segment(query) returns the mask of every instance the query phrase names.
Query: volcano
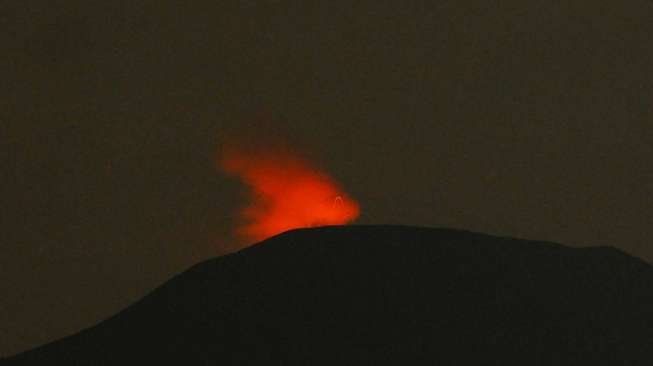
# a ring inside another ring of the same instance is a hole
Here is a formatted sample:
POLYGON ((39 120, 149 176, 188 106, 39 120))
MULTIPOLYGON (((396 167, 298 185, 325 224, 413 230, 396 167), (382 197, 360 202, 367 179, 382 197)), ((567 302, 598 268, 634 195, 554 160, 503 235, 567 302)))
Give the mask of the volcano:
POLYGON ((71 336, 3 360, 0 365, 154 365, 158 364, 201 365, 377 365, 381 364, 484 365, 650 365, 653 359, 653 266, 611 247, 573 248, 554 243, 498 237, 458 230, 396 226, 334 226, 288 231, 239 252, 200 263, 174 277, 131 306, 99 324, 71 336))

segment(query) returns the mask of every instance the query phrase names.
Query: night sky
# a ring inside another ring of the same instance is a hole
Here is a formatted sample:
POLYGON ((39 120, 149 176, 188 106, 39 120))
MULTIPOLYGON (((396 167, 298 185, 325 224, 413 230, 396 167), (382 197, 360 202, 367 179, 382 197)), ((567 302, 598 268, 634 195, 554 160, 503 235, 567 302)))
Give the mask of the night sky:
POLYGON ((232 233, 237 209, 246 202, 246 188, 216 167, 217 148, 235 136, 246 136, 253 141, 282 141, 298 150, 334 178, 360 205, 360 224, 402 224, 460 228, 493 234, 559 242, 575 246, 612 245, 653 263, 653 162, 653 4, 649 1, 584 1, 544 2, 430 1, 423 4, 388 1, 292 3, 281 1, 195 1, 170 5, 160 1, 47 1, 7 1, 0 4, 0 139, 2 166, 0 229, 0 356, 8 355, 72 333, 108 317, 193 263, 242 247, 232 233))

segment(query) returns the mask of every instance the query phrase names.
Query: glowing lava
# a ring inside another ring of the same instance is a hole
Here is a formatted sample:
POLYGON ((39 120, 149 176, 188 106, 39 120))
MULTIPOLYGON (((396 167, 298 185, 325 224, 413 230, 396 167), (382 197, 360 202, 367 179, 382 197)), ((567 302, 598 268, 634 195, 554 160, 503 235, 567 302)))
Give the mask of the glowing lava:
POLYGON ((221 168, 228 174, 237 176, 251 189, 251 200, 240 212, 239 217, 240 221, 235 233, 242 239, 257 241, 294 228, 344 224, 351 222, 359 216, 359 204, 348 196, 331 177, 311 165, 306 159, 281 148, 267 149, 248 149, 228 147, 222 151, 219 163, 221 168))

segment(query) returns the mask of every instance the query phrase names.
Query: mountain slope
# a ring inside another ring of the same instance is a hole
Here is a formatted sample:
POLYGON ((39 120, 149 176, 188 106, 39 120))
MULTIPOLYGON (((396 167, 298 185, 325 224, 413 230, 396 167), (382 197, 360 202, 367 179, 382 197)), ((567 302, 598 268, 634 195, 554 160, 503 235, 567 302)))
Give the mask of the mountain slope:
POLYGON ((612 248, 571 248, 557 244, 496 237, 457 230, 391 226, 350 226, 295 230, 275 237, 237 253, 203 262, 175 277, 133 305, 100 324, 72 336, 10 358, 0 365, 46 364, 105 365, 148 363, 201 365, 272 364, 396 364, 417 363, 463 365, 493 364, 574 365, 578 363, 644 365, 653 360, 653 266, 612 248))

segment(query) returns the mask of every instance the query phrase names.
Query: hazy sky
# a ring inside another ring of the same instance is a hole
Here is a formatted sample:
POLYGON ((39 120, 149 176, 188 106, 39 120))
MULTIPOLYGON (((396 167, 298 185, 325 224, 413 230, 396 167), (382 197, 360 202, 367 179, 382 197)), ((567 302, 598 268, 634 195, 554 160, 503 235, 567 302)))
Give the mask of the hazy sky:
POLYGON ((393 1, 324 1, 312 5, 275 1, 195 1, 173 6, 160 1, 43 1, 7 1, 0 4, 0 81, 0 139, 2 166, 0 230, 0 355, 6 355, 67 335, 109 316, 195 262, 238 247, 231 234, 235 211, 244 201, 245 188, 216 169, 216 148, 235 134, 283 140, 302 149, 361 203, 360 223, 393 223, 450 227, 574 245, 612 245, 653 263, 653 162, 653 4, 649 1, 583 1, 545 2, 429 1, 422 4, 393 1))

